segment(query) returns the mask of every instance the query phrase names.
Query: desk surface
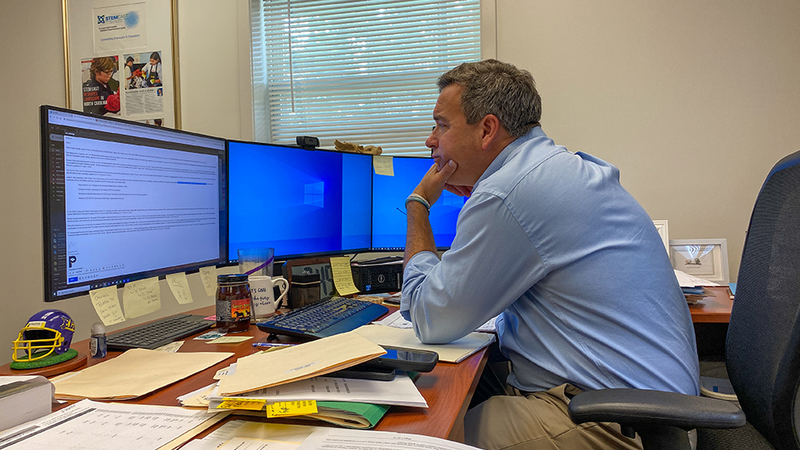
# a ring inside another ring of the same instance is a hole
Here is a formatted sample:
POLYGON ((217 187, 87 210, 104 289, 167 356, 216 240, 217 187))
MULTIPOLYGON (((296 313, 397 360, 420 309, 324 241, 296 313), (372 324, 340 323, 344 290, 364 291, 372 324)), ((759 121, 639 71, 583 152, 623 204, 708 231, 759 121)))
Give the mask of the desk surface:
MULTIPOLYGON (((417 387, 429 405, 429 409, 393 406, 377 425, 376 430, 412 433, 463 441, 463 418, 476 387, 486 361, 486 350, 483 349, 460 363, 439 363, 432 372, 422 373, 416 381, 417 387)), ((180 406, 177 397, 214 383, 213 376, 217 371, 228 366, 239 358, 256 352, 251 343, 265 340, 268 335, 252 325, 248 331, 237 334, 254 336, 255 338, 239 344, 208 344, 204 341, 187 339, 179 351, 184 352, 208 351, 235 352, 234 356, 212 367, 143 397, 129 401, 135 403, 172 406, 180 406)), ((0 375, 25 375, 27 371, 11 370, 7 364, 0 368, 0 375)), ((121 352, 109 352, 109 355, 101 359, 89 358, 87 365, 78 370, 117 356, 121 352)), ((81 352, 88 352, 88 340, 73 343, 72 347, 81 352)), ((189 313, 209 315, 214 314, 214 306, 193 310, 189 313)), ((308 420, 302 423, 313 425, 324 425, 324 422, 308 420)), ((253 416, 247 416, 246 420, 254 420, 253 416)), ((285 423, 301 423, 294 420, 285 423)))
POLYGON ((694 305, 689 305, 693 323, 729 323, 733 302, 730 296, 730 292, 728 286, 717 286, 715 287, 706 287, 708 293, 694 305))
MULTIPOLYGON (((432 372, 421 374, 415 383, 429 405, 428 409, 393 406, 378 424, 377 430, 412 433, 450 439, 463 442, 463 418, 476 387, 486 361, 485 348, 458 364, 439 363, 432 372)), ((265 340, 267 335, 252 325, 249 330, 240 334, 254 336, 252 340, 237 344, 208 344, 204 341, 186 340, 180 352, 205 351, 235 352, 234 356, 212 367, 148 395, 131 401, 135 403, 174 406, 180 406, 176 397, 214 383, 213 376, 218 370, 227 367, 238 358, 254 353, 251 343, 265 340)), ((726 287, 709 287, 709 294, 696 304, 689 306, 694 323, 725 323, 729 321, 733 302, 726 287)), ((26 371, 11 370, 7 364, 0 367, 0 375, 25 375, 26 371)), ((110 352, 106 358, 98 359, 89 358, 86 367, 116 356, 121 352, 110 352)), ((73 343, 73 347, 80 352, 88 352, 88 340, 73 343)), ((209 315, 214 314, 214 306, 194 310, 189 313, 209 315)), ((317 421, 304 421, 312 425, 322 425, 317 421)), ((249 415, 246 420, 255 420, 249 415)), ((294 420, 286 423, 300 423, 294 420)))

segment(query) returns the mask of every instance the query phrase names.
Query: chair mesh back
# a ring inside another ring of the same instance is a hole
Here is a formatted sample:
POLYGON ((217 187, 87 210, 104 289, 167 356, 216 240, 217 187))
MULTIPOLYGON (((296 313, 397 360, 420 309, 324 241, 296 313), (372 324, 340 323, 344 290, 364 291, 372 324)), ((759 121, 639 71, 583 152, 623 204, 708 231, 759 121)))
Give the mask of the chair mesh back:
POLYGON ((726 343, 726 358, 730 379, 749 422, 778 449, 800 449, 794 422, 795 398, 800 378, 800 326, 797 321, 800 310, 800 151, 785 158, 776 164, 758 196, 752 215, 741 261, 736 293, 726 343))

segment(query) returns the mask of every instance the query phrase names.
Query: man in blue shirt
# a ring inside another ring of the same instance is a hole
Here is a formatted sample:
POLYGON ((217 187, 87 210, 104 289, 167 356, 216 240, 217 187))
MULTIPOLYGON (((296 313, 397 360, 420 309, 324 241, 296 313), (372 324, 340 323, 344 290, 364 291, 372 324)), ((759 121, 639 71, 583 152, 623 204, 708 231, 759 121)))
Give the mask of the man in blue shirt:
POLYGON ((495 315, 500 352, 511 362, 507 383, 517 395, 495 396, 467 412, 465 431, 468 443, 484 448, 638 448, 638 442, 623 437, 614 424, 573 425, 566 412, 569 399, 579 391, 602 388, 644 388, 698 395, 699 389, 698 360, 690 314, 658 232, 646 212, 619 184, 619 171, 610 164, 584 153, 571 153, 548 138, 540 127, 541 101, 529 72, 494 60, 459 65, 439 78, 440 94, 432 114, 436 125, 426 143, 435 162, 406 202, 408 224, 401 312, 413 325, 418 338, 425 343, 447 343, 466 335, 495 315), (469 197, 459 216, 456 236, 449 251, 438 258, 428 215, 429 205, 437 200, 444 189, 469 197))

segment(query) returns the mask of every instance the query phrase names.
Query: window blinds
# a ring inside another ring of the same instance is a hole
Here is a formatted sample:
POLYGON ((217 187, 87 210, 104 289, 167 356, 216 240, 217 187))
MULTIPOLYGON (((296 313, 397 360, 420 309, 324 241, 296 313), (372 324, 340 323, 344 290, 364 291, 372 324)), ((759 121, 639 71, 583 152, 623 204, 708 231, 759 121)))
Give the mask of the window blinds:
POLYGON ((381 146, 386 154, 429 154, 423 143, 433 124, 431 115, 438 93, 436 82, 438 76, 460 63, 480 60, 480 0, 435 1, 431 0, 376 1, 364 0, 252 0, 252 31, 255 135, 257 140, 294 145, 296 135, 318 136, 322 147, 332 148, 334 140, 381 146))

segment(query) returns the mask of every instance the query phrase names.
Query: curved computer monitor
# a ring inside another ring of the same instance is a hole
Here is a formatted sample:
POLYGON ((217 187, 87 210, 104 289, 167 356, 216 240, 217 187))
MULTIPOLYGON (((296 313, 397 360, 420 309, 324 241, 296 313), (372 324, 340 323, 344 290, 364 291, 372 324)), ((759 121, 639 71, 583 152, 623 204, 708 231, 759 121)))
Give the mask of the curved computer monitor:
POLYGON ((92 289, 180 271, 188 271, 226 262, 227 236, 227 162, 226 143, 223 139, 48 106, 41 106, 45 301, 53 301, 84 294, 92 289))
MULTIPOLYGON (((373 251, 402 251, 406 243, 406 228, 405 201, 434 162, 431 158, 393 156, 393 176, 373 174, 372 235, 371 247, 373 251)), ((430 208, 430 219, 436 246, 440 249, 449 248, 455 236, 458 215, 467 198, 444 191, 436 203, 430 208)))
POLYGON ((229 261, 238 260, 238 248, 275 248, 275 259, 283 259, 305 256, 351 253, 370 250, 371 187, 372 155, 320 150, 307 150, 295 147, 249 142, 229 141, 229 261))

